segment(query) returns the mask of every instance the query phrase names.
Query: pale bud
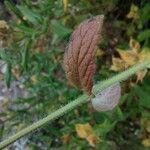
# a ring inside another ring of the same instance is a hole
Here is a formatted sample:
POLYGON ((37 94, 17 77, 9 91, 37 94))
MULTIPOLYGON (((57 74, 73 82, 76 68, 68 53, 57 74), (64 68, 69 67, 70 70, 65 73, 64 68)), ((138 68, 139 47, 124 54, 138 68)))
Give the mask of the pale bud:
POLYGON ((108 111, 113 109, 118 105, 121 94, 121 88, 120 83, 117 83, 107 88, 101 92, 97 94, 95 98, 93 98, 91 102, 92 102, 92 105, 94 109, 100 112, 101 111, 108 111))

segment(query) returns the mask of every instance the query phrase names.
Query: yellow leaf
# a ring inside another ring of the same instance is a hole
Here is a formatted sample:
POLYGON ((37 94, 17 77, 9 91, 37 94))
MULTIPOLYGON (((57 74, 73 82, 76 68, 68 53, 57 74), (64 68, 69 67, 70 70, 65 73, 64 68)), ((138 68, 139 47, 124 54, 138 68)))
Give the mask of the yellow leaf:
POLYGON ((150 147, 150 139, 144 139, 143 141, 142 139, 142 144, 146 147, 150 147))
POLYGON ((85 124, 77 124, 75 125, 76 131, 79 137, 81 138, 85 138, 89 135, 93 134, 93 130, 89 123, 85 124))
POLYGON ((110 69, 114 71, 120 71, 124 70, 128 67, 125 62, 121 59, 119 58, 114 58, 113 56, 112 61, 112 65, 110 69))
POLYGON ((101 57, 104 53, 102 50, 98 48, 96 51, 96 55, 97 57, 101 57))
POLYGON ((37 84, 38 83, 38 79, 36 75, 32 75, 34 76, 30 76, 32 77, 30 78, 33 84, 37 84))
POLYGON ((99 138, 93 134, 90 135, 86 138, 89 143, 90 146, 95 147, 96 147, 96 146, 99 142, 99 138))
POLYGON ((63 17, 63 23, 66 24, 68 20, 70 17, 71 16, 67 15, 63 17))
POLYGON ((96 135, 95 135, 93 130, 89 123, 85 124, 77 124, 75 125, 76 131, 79 137, 87 140, 90 146, 95 147, 97 143, 98 145, 99 141, 99 137, 96 135))
POLYGON ((138 6, 137 6, 133 4, 132 3, 130 10, 130 11, 127 15, 126 17, 130 19, 136 20, 139 19, 139 13, 138 15, 139 10, 138 6))
POLYGON ((66 13, 68 5, 68 0, 63 0, 64 10, 66 13))
MULTIPOLYGON (((111 70, 117 71, 121 71, 124 70, 129 67, 135 65, 135 64, 140 62, 146 59, 150 59, 150 49, 148 48, 144 48, 140 53, 140 47, 141 47, 139 43, 135 40, 131 38, 129 42, 130 48, 131 49, 127 50, 117 49, 118 52, 121 58, 114 58, 112 59, 112 63, 111 70)), ((146 73, 146 70, 142 71, 141 71, 137 73, 137 81, 135 82, 142 81, 146 73)))
POLYGON ((139 81, 143 82, 142 81, 145 76, 147 72, 147 70, 144 70, 137 72, 136 75, 137 76, 136 83, 140 82, 139 81))
POLYGON ((9 29, 9 26, 8 26, 6 21, 2 20, 0 20, 0 30, 4 29, 8 30, 6 29, 9 29))
POLYGON ((140 43, 135 40, 131 38, 130 37, 129 45, 131 49, 132 50, 138 53, 138 49, 139 50, 141 46, 140 47, 140 43))
POLYGON ((68 143, 70 139, 70 135, 68 134, 64 135, 61 137, 61 138, 63 142, 64 143, 68 143))
POLYGON ((120 55, 122 60, 126 63, 127 66, 131 66, 137 63, 138 61, 138 53, 134 51, 130 50, 125 51, 118 49, 116 50, 118 51, 120 55))
POLYGON ((150 59, 150 49, 148 48, 144 48, 139 54, 139 61, 144 61, 146 59, 150 59))
MULTIPOLYGON (((117 50, 121 58, 113 58, 112 63, 113 61, 112 67, 111 65, 111 70, 118 71, 123 70, 131 66, 133 66, 133 65, 146 59, 150 59, 150 52, 149 48, 144 48, 140 53, 140 44, 135 40, 131 38, 129 42, 130 48, 132 49, 128 50, 124 50, 118 49, 117 50)), ((135 82, 141 81, 144 77, 146 73, 146 71, 142 71, 137 73, 137 81, 135 82)))

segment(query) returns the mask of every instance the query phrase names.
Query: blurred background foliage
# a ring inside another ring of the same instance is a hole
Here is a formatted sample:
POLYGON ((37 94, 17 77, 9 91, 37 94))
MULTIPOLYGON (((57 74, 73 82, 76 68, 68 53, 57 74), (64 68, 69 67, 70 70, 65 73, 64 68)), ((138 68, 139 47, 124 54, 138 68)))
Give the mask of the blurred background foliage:
MULTIPOLYGON (((76 26, 83 20, 96 15, 105 14, 105 19, 103 29, 102 38, 97 50, 97 71, 94 78, 94 83, 108 78, 125 69, 145 59, 150 56, 150 31, 149 27, 150 11, 150 3, 146 0, 48 0, 1 0, 0 5, 0 92, 0 141, 15 133, 23 128, 61 107, 72 100, 78 97, 82 92, 70 86, 66 79, 62 64, 64 52, 70 35, 76 26), (6 88, 5 85, 10 88, 6 88)), ((9 149, 25 149, 34 150, 39 149, 43 150, 50 149, 75 149, 79 150, 84 149, 118 150, 120 149, 124 150, 128 149, 135 150, 147 150, 150 146, 150 100, 149 96, 150 86, 150 77, 149 70, 144 70, 122 83, 122 95, 119 106, 111 112, 97 112, 93 110, 91 104, 87 104, 73 110, 63 116, 39 129, 11 145, 9 149)))

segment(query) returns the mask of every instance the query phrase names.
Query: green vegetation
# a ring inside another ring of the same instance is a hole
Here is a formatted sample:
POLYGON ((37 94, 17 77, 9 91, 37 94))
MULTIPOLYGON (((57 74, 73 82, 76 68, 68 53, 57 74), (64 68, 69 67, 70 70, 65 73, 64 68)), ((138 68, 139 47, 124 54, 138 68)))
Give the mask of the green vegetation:
MULTIPOLYGON (((145 0, 137 2, 137 1, 105 0, 78 0, 66 0, 60 1, 46 0, 40 1, 21 0, 16 4, 12 1, 4 0, 4 5, 0 4, 2 9, 0 9, 0 70, 2 61, 5 67, 0 72, 0 81, 5 80, 7 86, 11 88, 14 82, 19 81, 19 85, 24 92, 27 92, 27 96, 21 96, 14 100, 8 100, 6 97, 3 105, 6 109, 0 113, 0 141, 6 139, 11 135, 35 122, 75 99, 83 92, 74 88, 68 83, 63 69, 63 55, 70 36, 76 25, 89 17, 101 14, 105 14, 105 19, 103 27, 103 33, 101 41, 97 51, 97 71, 94 77, 94 83, 107 79, 128 68, 144 60, 149 58, 150 54, 149 43, 149 33, 148 24, 150 8, 150 4, 145 0)), ((133 76, 121 83, 122 89, 122 95, 119 104, 113 112, 98 112, 94 111, 90 103, 86 104, 67 113, 60 118, 48 123, 41 128, 23 138, 25 144, 20 140, 21 146, 25 149, 29 149, 33 150, 40 149, 97 149, 107 150, 126 149, 146 150, 150 145, 149 133, 150 119, 149 109, 150 105, 149 99, 150 83, 149 70, 145 69, 137 73, 133 76), (83 132, 85 132, 89 138, 83 138, 83 132)), ((16 147, 14 144, 9 147, 16 147)))

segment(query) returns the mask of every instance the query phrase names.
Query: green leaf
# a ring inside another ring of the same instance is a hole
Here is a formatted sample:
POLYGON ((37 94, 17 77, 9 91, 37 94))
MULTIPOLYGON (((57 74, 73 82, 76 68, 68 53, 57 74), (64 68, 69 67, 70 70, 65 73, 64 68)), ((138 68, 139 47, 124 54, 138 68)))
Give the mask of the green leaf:
POLYGON ((53 37, 52 44, 55 44, 61 41, 62 39, 70 34, 72 30, 71 29, 64 26, 60 21, 52 20, 51 23, 51 30, 53 33, 53 37))
POLYGON ((28 49, 26 47, 22 53, 22 65, 25 70, 27 70, 28 66, 28 49))
POLYGON ((140 19, 143 26, 146 22, 148 22, 149 18, 150 20, 150 14, 149 16, 150 12, 150 5, 148 2, 147 5, 146 3, 142 9, 141 7, 140 14, 140 19))
POLYGON ((22 32, 28 34, 35 34, 35 30, 34 29, 24 25, 25 24, 17 24, 19 25, 15 25, 15 29, 16 28, 22 32))
POLYGON ((150 85, 149 87, 150 83, 150 78, 146 78, 146 79, 142 87, 138 86, 135 87, 135 91, 137 94, 139 98, 139 102, 140 106, 147 108, 150 108, 150 97, 149 99, 150 85))
POLYGON ((24 20, 23 19, 23 17, 20 11, 15 5, 12 1, 6 1, 8 0, 4 1, 6 8, 11 11, 21 20, 22 20, 22 22, 24 22, 25 24, 29 24, 24 20))
POLYGON ((149 29, 142 31, 140 34, 139 32, 138 39, 139 41, 143 41, 149 38, 150 38, 150 29, 149 29))
POLYGON ((10 87, 11 75, 11 63, 9 62, 7 62, 6 66, 5 79, 6 84, 8 88, 10 87))
POLYGON ((102 124, 99 124, 95 126, 95 130, 98 136, 99 134, 101 137, 105 137, 107 133, 111 130, 112 130, 116 123, 117 122, 113 122, 113 124, 110 120, 106 119, 102 124))
POLYGON ((117 119, 121 121, 122 120, 124 120, 124 115, 122 111, 119 107, 117 107, 116 112, 117 112, 117 116, 118 118, 117 119))
POLYGON ((41 20, 41 16, 38 14, 34 12, 28 8, 23 6, 17 5, 17 7, 23 15, 25 17, 27 17, 25 18, 31 22, 31 23, 36 24, 40 24, 38 23, 43 22, 41 20))
POLYGON ((17 16, 20 18, 22 18, 22 14, 21 16, 20 12, 16 7, 13 2, 9 1, 6 0, 5 3, 6 8, 10 10, 17 16))
POLYGON ((32 42, 31 38, 30 41, 29 41, 26 43, 22 53, 22 65, 25 71, 26 70, 28 69, 29 55, 29 50, 31 46, 32 42))

